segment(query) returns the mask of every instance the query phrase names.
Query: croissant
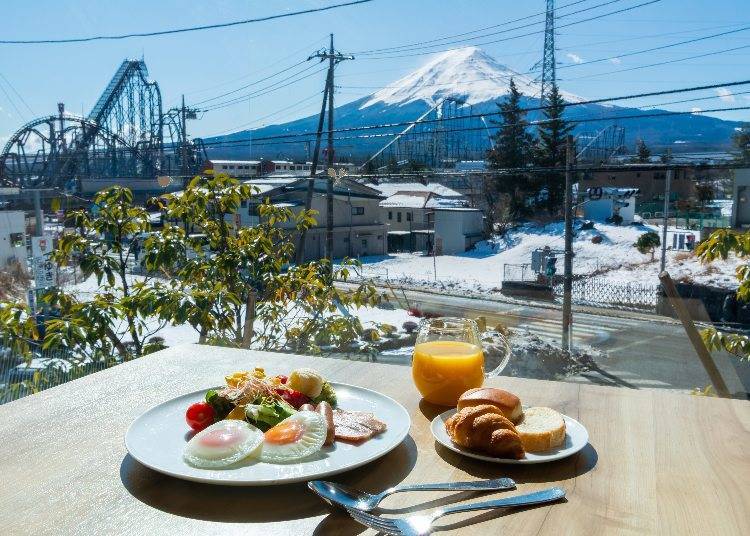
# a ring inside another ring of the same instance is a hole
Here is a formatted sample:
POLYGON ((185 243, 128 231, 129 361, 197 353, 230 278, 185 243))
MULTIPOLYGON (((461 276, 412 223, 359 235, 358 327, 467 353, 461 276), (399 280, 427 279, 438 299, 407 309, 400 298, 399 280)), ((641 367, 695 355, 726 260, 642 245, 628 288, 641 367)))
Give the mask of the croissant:
POLYGON ((497 407, 490 405, 480 405, 462 409, 448 419, 445 424, 446 430, 452 441, 462 447, 481 452, 497 457, 519 459, 523 458, 525 453, 521 440, 512 422, 505 417, 497 407))

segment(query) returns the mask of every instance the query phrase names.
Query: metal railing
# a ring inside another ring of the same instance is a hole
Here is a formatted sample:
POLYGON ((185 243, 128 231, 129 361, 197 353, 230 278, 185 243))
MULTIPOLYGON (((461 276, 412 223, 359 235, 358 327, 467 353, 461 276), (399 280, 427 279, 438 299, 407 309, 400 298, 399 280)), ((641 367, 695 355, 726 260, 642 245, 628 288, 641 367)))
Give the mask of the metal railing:
POLYGON ((32 347, 30 355, 25 356, 13 350, 6 337, 0 336, 0 404, 4 404, 87 375, 112 366, 118 362, 93 361, 83 362, 68 350, 46 350, 39 347, 32 347))
MULTIPOLYGON (((614 283, 595 277, 574 280, 572 286, 572 298, 574 303, 582 305, 601 306, 618 309, 642 311, 655 311, 660 291, 659 285, 648 285, 636 283, 614 283)), ((554 285, 554 293, 556 298, 561 298, 563 294, 563 285, 562 283, 554 285)))

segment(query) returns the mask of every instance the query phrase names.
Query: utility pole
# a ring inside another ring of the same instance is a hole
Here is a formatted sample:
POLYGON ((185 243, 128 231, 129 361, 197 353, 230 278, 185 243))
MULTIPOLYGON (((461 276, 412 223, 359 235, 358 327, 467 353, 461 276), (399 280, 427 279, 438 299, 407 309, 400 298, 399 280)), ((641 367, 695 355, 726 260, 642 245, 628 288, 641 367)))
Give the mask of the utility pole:
POLYGON ((669 202, 671 182, 673 173, 673 169, 669 168, 666 173, 664 196, 663 217, 663 224, 661 242, 661 250, 660 273, 665 271, 667 240, 667 232, 669 212, 669 202))
MULTIPOLYGON (((312 156, 312 161, 305 202, 305 211, 311 210, 315 181, 319 159, 320 147, 323 127, 328 99, 328 94, 331 84, 332 73, 329 70, 323 95, 322 105, 318 123, 315 146, 315 149, 312 156)), ((306 229, 301 230, 295 252, 295 261, 298 266, 303 262, 304 256, 306 233, 306 229)))
POLYGON ((573 203, 572 196, 573 164, 573 137, 568 135, 566 141, 566 159, 565 182, 564 209, 565 214, 564 233, 564 241, 565 245, 564 258, 564 276, 563 295, 562 318, 562 348, 565 350, 571 350, 572 330, 572 313, 571 309, 572 293, 572 259, 573 255, 572 246, 573 203))
POLYGON ((182 102, 180 111, 181 127, 181 132, 182 136, 181 143, 181 169, 180 173, 183 181, 183 185, 187 185, 187 176, 188 172, 187 163, 187 143, 186 120, 186 111, 184 93, 182 96, 182 102))
POLYGON ((43 215, 41 205, 41 193, 39 189, 32 190, 34 207, 35 217, 35 236, 43 236, 43 215))
MULTIPOLYGON (((320 117, 320 121, 325 114, 326 100, 328 109, 327 166, 330 170, 334 165, 334 143, 333 139, 334 129, 334 76, 335 66, 342 61, 355 59, 350 55, 345 55, 335 51, 333 34, 330 34, 330 45, 328 50, 322 49, 309 57, 308 61, 314 58, 319 58, 321 62, 327 60, 329 64, 326 86, 327 90, 324 95, 324 102, 320 117)), ((333 185, 334 177, 327 176, 327 186, 326 191, 327 195, 326 224, 326 242, 325 255, 330 264, 329 269, 332 275, 333 249, 333 185)), ((319 129, 316 141, 316 151, 313 162, 315 163, 318 157, 320 134, 322 130, 319 129)), ((299 245, 304 248, 304 242, 299 245)))

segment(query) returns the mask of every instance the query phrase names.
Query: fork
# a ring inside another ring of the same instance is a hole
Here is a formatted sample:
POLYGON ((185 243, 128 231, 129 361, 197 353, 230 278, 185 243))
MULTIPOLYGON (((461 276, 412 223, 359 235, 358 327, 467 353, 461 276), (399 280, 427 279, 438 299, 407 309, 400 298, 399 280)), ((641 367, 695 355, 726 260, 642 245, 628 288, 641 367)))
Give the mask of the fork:
POLYGON ((523 506, 546 503, 556 501, 565 497, 565 491, 557 486, 541 491, 512 497, 438 509, 428 515, 411 516, 404 518, 383 518, 355 509, 347 508, 348 513, 358 522, 370 528, 386 534, 406 536, 422 536, 430 533, 433 522, 444 515, 461 512, 523 506))

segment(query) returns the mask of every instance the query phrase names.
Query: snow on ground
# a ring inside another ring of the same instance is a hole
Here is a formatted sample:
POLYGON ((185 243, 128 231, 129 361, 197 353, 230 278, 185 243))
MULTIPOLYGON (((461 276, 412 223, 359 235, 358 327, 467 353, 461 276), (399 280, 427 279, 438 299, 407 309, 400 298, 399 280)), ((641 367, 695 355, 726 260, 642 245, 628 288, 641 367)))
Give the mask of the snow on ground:
MULTIPOLYGON (((403 323, 408 320, 415 321, 414 317, 410 316, 406 310, 400 309, 390 309, 375 307, 360 307, 349 310, 341 310, 340 314, 350 314, 359 318, 364 328, 374 327, 378 324, 390 324, 400 329, 403 323)), ((182 344, 198 342, 198 333, 190 324, 168 325, 154 335, 164 338, 166 345, 171 346, 182 344)), ((99 287, 98 281, 92 276, 80 283, 67 286, 65 290, 75 295, 80 300, 91 299, 99 287)), ((128 275, 128 284, 145 279, 139 275, 128 275)), ((155 320, 147 324, 152 329, 158 326, 158 322, 155 320)), ((126 335, 125 340, 131 340, 126 335)), ((258 329, 263 328, 259 325, 258 329)))
MULTIPOLYGON (((505 238, 481 242, 471 251, 456 255, 446 255, 433 258, 420 253, 407 253, 361 258, 363 264, 362 275, 398 284, 485 294, 498 292, 502 282, 504 265, 530 264, 532 251, 547 246, 554 250, 562 250, 564 246, 563 222, 556 222, 545 225, 527 224, 508 232, 505 238)), ((649 231, 661 232, 660 228, 643 224, 623 226, 596 223, 594 230, 578 230, 574 239, 573 274, 595 276, 605 281, 618 284, 632 283, 658 285, 659 250, 652 263, 650 254, 641 254, 633 246, 639 235, 649 231), (594 244, 590 240, 597 235, 602 237, 602 243, 594 244)), ((735 258, 704 265, 690 252, 668 250, 666 267, 674 279, 689 279, 698 283, 729 288, 736 288, 735 269, 742 262, 735 258)), ((520 274, 520 269, 508 266, 509 280, 520 274)), ((563 273, 561 254, 557 266, 557 274, 563 273)), ((672 242, 669 234, 668 245, 672 242)))

